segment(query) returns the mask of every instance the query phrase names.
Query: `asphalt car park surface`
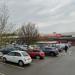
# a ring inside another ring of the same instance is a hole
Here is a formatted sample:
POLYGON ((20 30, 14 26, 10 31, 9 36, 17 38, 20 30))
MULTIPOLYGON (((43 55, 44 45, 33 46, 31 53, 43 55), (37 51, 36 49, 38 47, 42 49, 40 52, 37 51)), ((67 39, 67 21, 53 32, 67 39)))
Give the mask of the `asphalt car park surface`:
POLYGON ((20 67, 16 64, 10 63, 2 63, 4 62, 0 61, 0 75, 75 75, 75 47, 70 48, 71 52, 72 50, 72 55, 69 55, 67 52, 67 55, 60 55, 56 57, 48 57, 50 56, 44 58, 46 59, 42 60, 38 59, 33 59, 33 63, 32 61, 31 65, 25 65, 24 67, 20 67))

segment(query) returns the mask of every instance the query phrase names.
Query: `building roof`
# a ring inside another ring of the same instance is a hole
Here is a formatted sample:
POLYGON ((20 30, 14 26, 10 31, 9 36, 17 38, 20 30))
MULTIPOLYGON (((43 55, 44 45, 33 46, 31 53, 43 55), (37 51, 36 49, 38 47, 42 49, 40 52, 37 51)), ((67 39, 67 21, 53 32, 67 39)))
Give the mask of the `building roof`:
POLYGON ((63 37, 59 38, 55 38, 55 39, 64 40, 75 40, 75 37, 63 37))
POLYGON ((52 44, 53 43, 57 43, 57 41, 40 41, 36 43, 48 43, 52 44))

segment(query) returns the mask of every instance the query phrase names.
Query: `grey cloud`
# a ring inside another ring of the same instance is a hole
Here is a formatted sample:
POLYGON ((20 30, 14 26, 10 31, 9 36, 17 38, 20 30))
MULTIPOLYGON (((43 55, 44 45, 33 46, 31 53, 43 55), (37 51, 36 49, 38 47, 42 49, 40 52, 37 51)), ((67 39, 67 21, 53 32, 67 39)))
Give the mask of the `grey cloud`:
POLYGON ((59 33, 68 32, 73 32, 71 31, 75 32, 74 24, 72 23, 75 23, 75 22, 71 23, 64 23, 66 24, 63 23, 55 24, 51 26, 49 26, 46 28, 47 27, 43 28, 42 29, 41 31, 45 33, 50 33, 55 32, 59 33))
MULTIPOLYGON (((14 23, 21 24, 25 22, 30 22, 30 21, 35 23, 38 24, 40 32, 50 32, 48 31, 53 32, 53 31, 60 32, 72 31, 74 30, 73 28, 75 27, 73 27, 75 23, 74 21, 75 19, 75 13, 74 15, 75 11, 75 0, 5 0, 7 5, 8 5, 10 12, 11 16, 10 14, 10 21, 12 21, 14 23), (41 26, 40 25, 40 24, 45 24, 41 26), (71 26, 72 24, 72 28, 71 26), (45 30, 47 31, 44 31, 45 30)), ((14 26, 17 28, 20 26, 18 25, 14 26)), ((4 2, 1 0, 0 3, 4 2)))

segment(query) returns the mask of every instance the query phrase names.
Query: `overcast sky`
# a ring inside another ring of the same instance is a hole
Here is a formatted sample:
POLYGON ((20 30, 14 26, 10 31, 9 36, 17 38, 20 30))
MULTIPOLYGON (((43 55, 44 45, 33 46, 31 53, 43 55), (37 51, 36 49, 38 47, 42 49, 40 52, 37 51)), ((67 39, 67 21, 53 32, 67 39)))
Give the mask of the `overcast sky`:
POLYGON ((30 22, 32 22, 38 25, 40 32, 47 33, 56 32, 60 33, 61 32, 74 32, 75 30, 75 0, 4 0, 0 0, 0 4, 1 4, 5 1, 5 2, 8 6, 10 13, 10 21, 13 23, 18 25, 14 25, 14 30, 16 26, 18 28, 21 24, 25 22, 25 23, 30 22))

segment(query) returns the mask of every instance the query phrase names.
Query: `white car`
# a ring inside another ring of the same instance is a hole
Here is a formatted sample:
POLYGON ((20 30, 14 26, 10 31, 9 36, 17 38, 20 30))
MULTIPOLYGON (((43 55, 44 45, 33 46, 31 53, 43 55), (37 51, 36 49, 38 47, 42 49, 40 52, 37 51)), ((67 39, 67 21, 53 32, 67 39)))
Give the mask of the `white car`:
POLYGON ((23 66, 25 64, 30 64, 32 61, 31 57, 29 56, 27 52, 23 51, 13 51, 9 53, 8 54, 3 56, 3 62, 9 61, 12 62, 20 64, 19 65, 19 66, 23 66))
POLYGON ((0 53, 0 57, 1 59, 3 55, 1 51, 0 53))

